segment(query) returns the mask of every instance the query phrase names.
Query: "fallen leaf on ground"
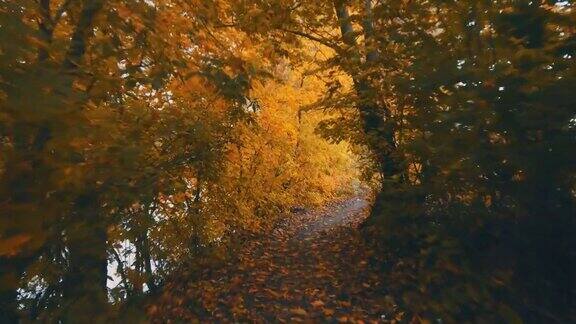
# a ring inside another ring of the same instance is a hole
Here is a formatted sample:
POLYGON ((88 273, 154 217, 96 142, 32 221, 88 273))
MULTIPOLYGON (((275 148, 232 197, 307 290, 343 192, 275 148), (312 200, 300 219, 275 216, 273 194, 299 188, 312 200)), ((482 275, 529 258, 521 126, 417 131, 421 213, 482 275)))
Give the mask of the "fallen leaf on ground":
POLYGON ((321 307, 325 305, 324 302, 323 302, 320 300, 315 300, 317 301, 313 301, 311 304, 312 306, 317 307, 321 307))
POLYGON ((302 308, 298 307, 299 308, 295 308, 291 309, 291 312, 296 315, 304 316, 308 316, 308 315, 307 311, 302 308))

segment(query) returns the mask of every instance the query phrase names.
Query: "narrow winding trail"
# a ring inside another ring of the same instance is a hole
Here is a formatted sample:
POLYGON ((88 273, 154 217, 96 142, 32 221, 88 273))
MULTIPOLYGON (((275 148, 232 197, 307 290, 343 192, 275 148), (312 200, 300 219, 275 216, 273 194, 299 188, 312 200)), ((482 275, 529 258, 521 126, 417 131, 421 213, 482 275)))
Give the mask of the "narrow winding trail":
POLYGON ((383 286, 377 272, 371 267, 371 253, 360 238, 357 227, 366 217, 368 202, 359 196, 344 201, 327 206, 321 210, 295 214, 288 218, 271 233, 262 239, 251 241, 242 248, 237 258, 216 269, 207 268, 193 281, 168 284, 157 303, 148 307, 148 312, 155 322, 301 322, 364 323, 390 322, 394 304, 383 295, 383 286))

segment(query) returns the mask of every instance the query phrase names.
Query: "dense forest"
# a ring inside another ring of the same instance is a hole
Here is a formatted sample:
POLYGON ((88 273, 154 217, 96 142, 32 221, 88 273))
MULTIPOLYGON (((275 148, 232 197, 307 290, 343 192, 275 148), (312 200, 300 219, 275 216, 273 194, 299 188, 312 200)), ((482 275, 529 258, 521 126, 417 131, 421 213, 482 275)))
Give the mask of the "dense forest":
MULTIPOLYGON (((212 287, 206 287, 200 275, 208 270, 218 283, 221 265, 243 257, 242 247, 271 246, 279 258, 296 255, 284 268, 304 263, 310 249, 300 246, 339 221, 356 224, 338 234, 327 233, 311 246, 343 264, 336 287, 354 286, 355 297, 294 288, 288 295, 316 294, 310 308, 288 305, 289 321, 366 323, 576 323, 576 5, 572 1, 540 0, 317 0, 0 0, 0 323, 37 322, 275 322, 281 318, 261 316, 244 300, 219 317, 210 308, 212 287), (194 287, 186 302, 169 294, 180 281, 194 287), (306 220, 311 222, 285 246, 278 243, 280 237, 306 220), (348 250, 366 254, 366 261, 346 265, 348 250), (368 207, 361 220, 351 218, 366 200, 368 207), (345 313, 357 305, 375 311, 345 313), (356 287, 353 280, 372 278, 356 287), (186 307, 187 317, 175 310, 186 307)), ((309 286, 315 284, 314 274, 305 270, 294 277, 309 286)), ((263 287, 276 299, 286 298, 268 282, 263 287)), ((261 269, 252 267, 243 278, 254 278, 261 269)), ((251 264, 268 258, 264 251, 251 264)), ((223 287, 225 296, 234 289, 223 287)), ((233 278, 233 287, 243 286, 233 278)))

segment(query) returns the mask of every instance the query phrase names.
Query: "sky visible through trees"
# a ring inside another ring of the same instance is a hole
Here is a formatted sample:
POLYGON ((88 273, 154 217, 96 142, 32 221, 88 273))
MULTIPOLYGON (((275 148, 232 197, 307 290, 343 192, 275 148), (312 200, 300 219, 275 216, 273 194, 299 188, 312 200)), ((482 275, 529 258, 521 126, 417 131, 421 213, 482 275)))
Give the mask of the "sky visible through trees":
POLYGON ((241 322, 530 323, 567 323, 576 321, 576 7, 573 1, 483 0, 316 0, 0 0, 0 322, 241 322))

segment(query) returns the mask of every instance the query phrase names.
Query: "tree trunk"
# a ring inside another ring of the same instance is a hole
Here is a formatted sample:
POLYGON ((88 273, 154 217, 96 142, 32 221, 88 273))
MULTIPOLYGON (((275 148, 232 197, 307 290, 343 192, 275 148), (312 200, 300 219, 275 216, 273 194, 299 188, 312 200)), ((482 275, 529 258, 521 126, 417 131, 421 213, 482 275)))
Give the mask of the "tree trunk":
MULTIPOLYGON (((72 216, 70 224, 66 230, 67 244, 69 251, 69 269, 63 281, 64 313, 65 319, 75 322, 89 322, 99 319, 103 320, 106 316, 107 306, 107 250, 106 221, 100 213, 101 208, 97 193, 89 189, 78 197, 75 206, 75 212, 72 216)), ((96 15, 103 7, 105 0, 84 0, 78 22, 74 30, 69 48, 62 64, 63 71, 68 74, 64 87, 64 91, 73 91, 72 86, 73 81, 79 69, 79 65, 86 51, 87 42, 92 32, 92 24, 96 15)))
POLYGON ((147 285, 150 292, 154 292, 157 288, 154 280, 154 276, 152 268, 152 262, 150 250, 150 243, 148 237, 148 230, 143 238, 142 250, 142 254, 146 276, 147 285))
POLYGON ((90 322, 96 319, 104 320, 107 313, 107 248, 106 223, 99 214, 100 206, 96 193, 82 195, 76 201, 76 212, 66 231, 66 236, 69 253, 69 268, 63 281, 63 308, 65 321, 76 322, 90 322))
MULTIPOLYGON (((397 159, 394 155, 396 148, 396 144, 394 134, 395 130, 394 126, 390 121, 392 112, 386 106, 380 105, 374 97, 375 91, 371 85, 371 78, 375 77, 374 73, 363 73, 352 70, 351 74, 356 92, 359 98, 358 108, 362 121, 367 144, 374 156, 382 179, 382 187, 397 183, 401 180, 402 171, 397 159)), ((371 69, 377 62, 379 57, 375 42, 373 38, 374 34, 372 16, 372 0, 363 0, 364 8, 364 18, 362 22, 366 49, 366 56, 363 63, 356 39, 355 34, 345 0, 334 0, 334 5, 340 27, 343 42, 348 46, 352 56, 353 63, 364 69, 371 69)), ((379 192, 371 211, 372 215, 379 215, 382 211, 386 202, 386 192, 383 187, 379 192)))
POLYGON ((72 74, 72 75, 78 72, 78 68, 81 60, 85 53, 86 49, 86 43, 92 31, 92 24, 96 15, 102 8, 106 0, 84 0, 82 12, 71 39, 71 43, 66 54, 63 64, 64 71, 72 74))
MULTIPOLYGON (((379 106, 374 97, 375 92, 370 83, 370 74, 366 75, 357 72, 351 74, 356 92, 359 98, 358 109, 362 119, 364 132, 367 138, 367 143, 369 147, 374 155, 380 171, 384 177, 391 178, 399 175, 401 170, 393 154, 396 148, 393 125, 389 122, 391 117, 391 112, 387 107, 379 106)), ((343 42, 348 46, 352 56, 353 62, 365 68, 370 68, 370 65, 375 64, 378 59, 378 53, 373 42, 373 30, 371 16, 371 0, 365 0, 365 16, 363 22, 364 32, 366 40, 367 51, 367 55, 365 59, 365 64, 361 64, 362 59, 355 38, 355 34, 346 5, 345 0, 334 0, 334 4, 340 27, 343 42)))
MULTIPOLYGON (((98 223, 96 216, 99 206, 94 205, 92 210, 84 210, 78 215, 81 219, 73 218, 73 226, 66 231, 69 236, 68 247, 71 256, 69 272, 64 281, 63 285, 67 288, 65 292, 72 302, 78 296, 84 285, 98 287, 95 291, 85 291, 86 296, 93 294, 98 295, 97 299, 106 301, 106 241, 105 226, 102 222, 98 223), (84 232, 90 234, 83 238, 79 238, 78 227, 84 227, 84 232), (86 252, 93 249, 100 249, 97 253, 86 252)), ((30 264, 37 258, 44 246, 40 246, 36 251, 28 251, 25 256, 11 257, 0 257, 0 268, 2 272, 0 286, 0 322, 17 322, 18 311, 17 310, 18 282, 30 264)), ((71 92, 74 75, 78 69, 78 65, 86 50, 86 41, 92 31, 91 25, 96 13, 102 8, 105 0, 84 0, 82 10, 79 14, 78 24, 74 30, 70 45, 61 68, 70 75, 60 90, 67 96, 71 92)), ((32 170, 26 169, 18 172, 16 178, 34 179, 35 170, 41 169, 38 164, 42 163, 42 159, 37 158, 42 153, 51 137, 52 131, 48 123, 37 125, 30 129, 33 139, 29 145, 27 141, 21 141, 16 138, 16 148, 25 152, 24 156, 31 162, 32 170)), ((41 21, 39 23, 39 35, 46 44, 37 50, 39 63, 49 59, 48 46, 52 40, 54 27, 70 4, 71 0, 64 1, 54 17, 50 17, 50 0, 39 1, 41 21)), ((19 193, 32 203, 38 200, 46 194, 29 193, 35 188, 27 187, 16 191, 12 188, 8 191, 13 198, 7 200, 17 204, 20 199, 19 193)), ((27 139, 29 135, 21 136, 27 139)), ((85 318, 90 321, 89 317, 85 318)))
POLYGON ((123 262, 120 256, 114 247, 112 247, 111 250, 115 260, 116 260, 117 266, 117 270, 120 275, 121 280, 126 292, 126 296, 127 298, 131 298, 134 294, 135 292, 132 286, 131 286, 126 273, 123 262))

